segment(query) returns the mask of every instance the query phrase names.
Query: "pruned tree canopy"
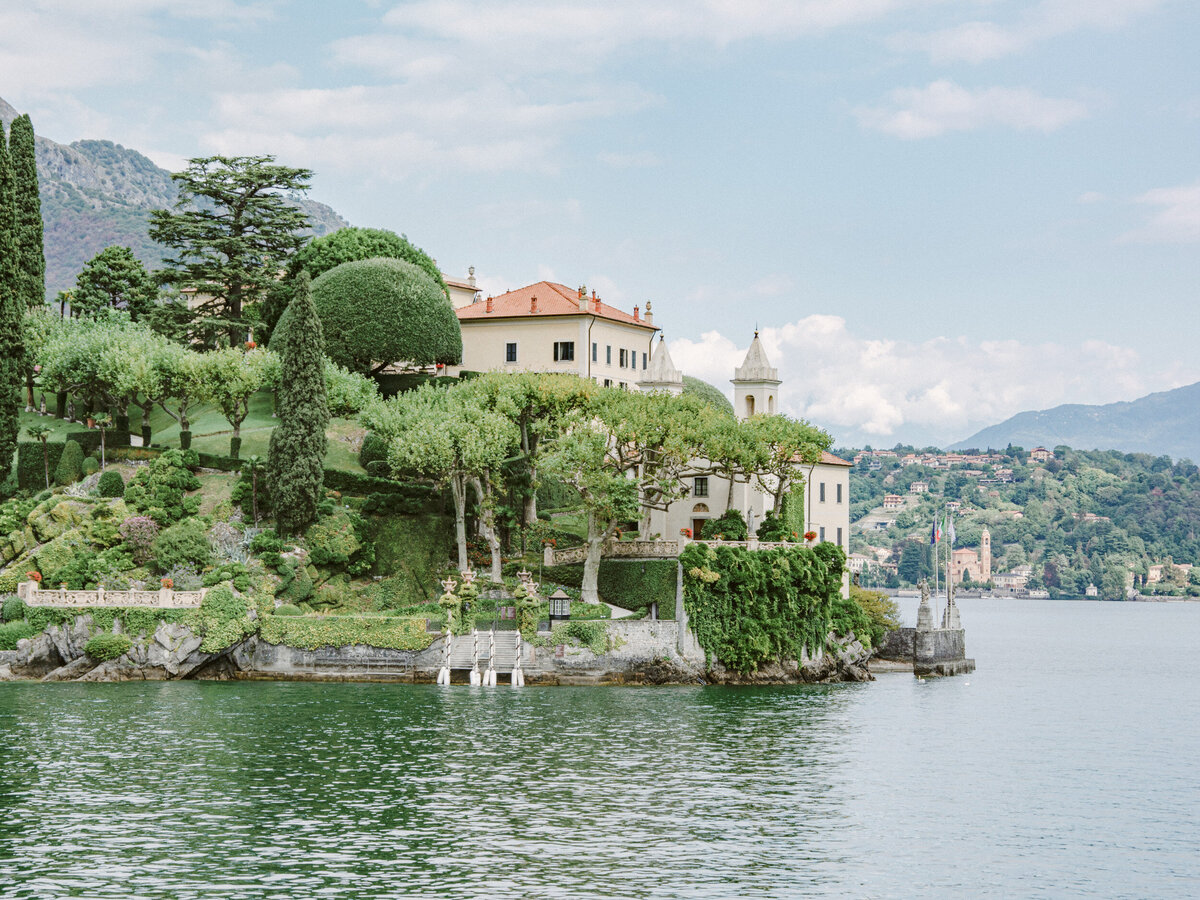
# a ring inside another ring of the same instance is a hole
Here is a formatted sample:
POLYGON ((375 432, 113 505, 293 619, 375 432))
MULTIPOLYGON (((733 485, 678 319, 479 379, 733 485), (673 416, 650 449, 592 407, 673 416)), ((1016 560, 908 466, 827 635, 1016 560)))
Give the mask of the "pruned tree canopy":
POLYGON ((708 403, 722 412, 726 413, 731 417, 735 415, 733 406, 727 397, 716 387, 694 376, 683 375, 683 396, 693 396, 708 403))
MULTIPOLYGON (((462 348, 460 328, 451 303, 440 287, 427 273, 414 264, 395 259, 379 258, 343 263, 320 276, 312 284, 313 302, 323 327, 327 357, 352 371, 371 372, 397 362, 420 366, 438 363, 455 364, 461 360, 462 348)), ((278 329, 289 328, 286 313, 278 329)))

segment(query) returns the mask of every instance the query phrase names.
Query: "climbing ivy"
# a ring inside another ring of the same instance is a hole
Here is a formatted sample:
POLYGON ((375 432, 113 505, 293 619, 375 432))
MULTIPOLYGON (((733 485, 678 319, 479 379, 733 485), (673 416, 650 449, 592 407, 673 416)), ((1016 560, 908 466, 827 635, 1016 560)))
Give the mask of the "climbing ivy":
POLYGON ((262 639, 273 644, 281 644, 301 649, 315 650, 321 647, 339 647, 353 645, 365 645, 388 649, 416 651, 425 649, 431 645, 437 635, 426 632, 425 618, 399 617, 337 616, 305 617, 267 615, 262 618, 260 629, 262 639))
POLYGON ((814 548, 798 547, 752 551, 742 547, 709 547, 691 543, 679 557, 684 573, 684 602, 691 627, 704 651, 732 670, 747 673, 772 660, 799 659, 804 649, 813 652, 824 646, 829 629, 832 603, 840 593, 845 558, 840 546, 824 542, 814 548))

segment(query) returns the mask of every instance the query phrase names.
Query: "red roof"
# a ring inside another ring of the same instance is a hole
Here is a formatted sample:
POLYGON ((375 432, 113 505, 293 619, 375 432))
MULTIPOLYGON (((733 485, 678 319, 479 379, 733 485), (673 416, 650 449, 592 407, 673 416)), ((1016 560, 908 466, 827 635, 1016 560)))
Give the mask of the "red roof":
POLYGON ((821 464, 826 465, 853 467, 853 463, 844 460, 826 451, 822 451, 821 464))
POLYGON ((548 317, 574 315, 590 315, 655 331, 656 327, 630 314, 590 297, 586 299, 586 311, 579 310, 578 291, 561 284, 542 281, 535 284, 513 290, 490 299, 493 311, 487 312, 489 300, 478 300, 469 305, 456 309, 459 320, 506 318, 548 317), (537 298, 537 312, 532 311, 532 299, 537 298))

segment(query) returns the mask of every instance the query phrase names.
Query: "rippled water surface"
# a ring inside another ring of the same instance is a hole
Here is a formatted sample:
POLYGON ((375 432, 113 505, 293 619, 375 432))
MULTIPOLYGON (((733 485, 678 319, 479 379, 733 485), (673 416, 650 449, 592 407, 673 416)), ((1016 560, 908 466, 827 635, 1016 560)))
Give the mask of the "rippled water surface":
POLYGON ((979 672, 964 678, 919 682, 908 675, 886 675, 873 684, 783 688, 492 688, 270 683, 0 684, 0 898, 703 897, 1186 897, 1200 894, 1200 605, 966 601, 962 613, 979 672))

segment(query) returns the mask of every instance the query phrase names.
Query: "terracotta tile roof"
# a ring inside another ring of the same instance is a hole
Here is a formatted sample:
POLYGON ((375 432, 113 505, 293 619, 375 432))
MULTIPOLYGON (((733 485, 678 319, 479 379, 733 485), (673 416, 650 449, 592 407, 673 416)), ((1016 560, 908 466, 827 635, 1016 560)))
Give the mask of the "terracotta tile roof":
POLYGON ((478 287, 467 281, 452 278, 448 277, 443 274, 443 280, 447 285, 465 290, 478 291, 478 287))
POLYGON ((597 302, 588 296, 586 312, 579 310, 578 291, 561 284, 542 281, 491 298, 492 312, 487 312, 489 300, 480 300, 456 310, 459 320, 546 317, 573 315, 594 315, 598 317, 655 331, 657 327, 603 302, 597 302), (537 298, 537 312, 531 311, 532 299, 537 298))
POLYGON ((826 451, 822 451, 821 464, 826 465, 853 467, 853 463, 844 460, 826 451))

